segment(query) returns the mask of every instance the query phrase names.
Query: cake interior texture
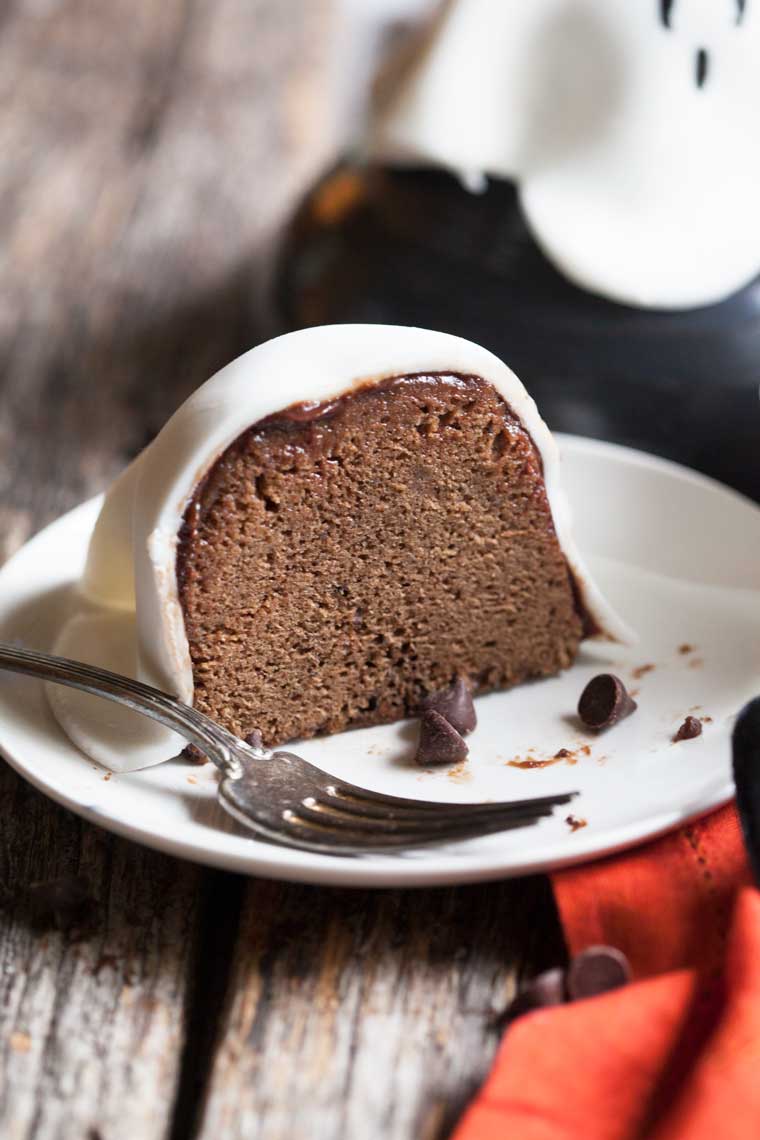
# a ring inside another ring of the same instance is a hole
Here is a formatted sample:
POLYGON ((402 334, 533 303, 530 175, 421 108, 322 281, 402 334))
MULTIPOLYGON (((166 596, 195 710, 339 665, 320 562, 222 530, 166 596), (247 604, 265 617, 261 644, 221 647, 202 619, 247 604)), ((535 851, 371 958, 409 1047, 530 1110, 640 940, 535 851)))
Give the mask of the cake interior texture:
POLYGON ((357 387, 328 405, 296 405, 249 428, 219 457, 187 506, 177 552, 178 588, 192 660, 196 706, 242 737, 258 728, 267 745, 395 720, 414 714, 424 696, 463 674, 480 693, 555 673, 572 663, 584 630, 584 618, 553 524, 538 453, 526 430, 491 384, 473 375, 415 374, 357 387))

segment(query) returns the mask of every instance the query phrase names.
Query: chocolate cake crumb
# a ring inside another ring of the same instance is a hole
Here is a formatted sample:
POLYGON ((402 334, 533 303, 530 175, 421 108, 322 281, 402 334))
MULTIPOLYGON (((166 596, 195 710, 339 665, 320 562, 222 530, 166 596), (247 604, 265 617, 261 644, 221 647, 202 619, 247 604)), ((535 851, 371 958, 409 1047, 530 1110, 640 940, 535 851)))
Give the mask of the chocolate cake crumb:
POLYGON ((180 759, 195 765, 204 765, 207 761, 207 757, 198 746, 192 743, 188 743, 180 754, 180 759))
POLYGON ((441 714, 433 710, 425 711, 420 720, 420 735, 417 753, 415 758, 418 765, 422 767, 459 764, 465 759, 469 750, 463 738, 441 714))
POLYGON ((586 686, 580 698, 578 706, 578 715, 585 726, 595 731, 603 731, 633 713, 637 707, 636 702, 630 697, 622 681, 613 674, 601 674, 594 677, 586 686))
POLYGON ((694 716, 688 715, 683 722, 672 739, 673 743, 693 739, 702 734, 702 722, 694 716))
POLYGON ((617 948, 606 946, 592 946, 577 955, 570 964, 567 974, 567 993, 571 1001, 596 996, 627 984, 631 979, 631 968, 625 955, 617 948))
POLYGON ((655 670, 655 664, 650 663, 634 668, 632 671, 632 675, 634 679, 639 680, 647 674, 655 670))
POLYGON ((541 759, 530 757, 523 759, 515 758, 506 762, 508 766, 524 770, 542 769, 556 764, 565 759, 568 764, 573 765, 577 763, 577 757, 572 753, 568 753, 567 757, 556 755, 548 759, 541 759))
POLYGON ((687 643, 684 643, 678 647, 678 653, 682 655, 686 655, 695 651, 695 647, 687 643))
POLYGON ((572 752, 566 748, 562 747, 554 755, 554 759, 563 759, 568 758, 573 756, 572 752))
POLYGON ((244 742, 256 751, 262 751, 264 747, 262 735, 259 730, 253 730, 244 737, 244 742))
POLYGON ((470 686, 462 676, 458 676, 455 681, 448 689, 428 695, 422 702, 420 707, 423 712, 430 710, 435 711, 442 715, 457 732, 463 736, 474 730, 477 723, 476 713, 470 686))
POLYGON ((566 824, 570 827, 571 831, 574 832, 587 826, 589 822, 585 819, 577 817, 571 814, 566 817, 565 820, 566 824))

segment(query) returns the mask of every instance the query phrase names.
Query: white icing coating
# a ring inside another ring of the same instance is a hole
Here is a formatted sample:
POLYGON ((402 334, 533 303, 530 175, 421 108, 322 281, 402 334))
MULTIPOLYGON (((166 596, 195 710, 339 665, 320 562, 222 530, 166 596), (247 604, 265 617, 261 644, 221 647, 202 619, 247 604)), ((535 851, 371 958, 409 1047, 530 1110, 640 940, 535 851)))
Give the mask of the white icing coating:
MULTIPOLYGON (((107 496, 92 537, 77 611, 64 628, 56 648, 69 656, 135 675, 192 703, 193 677, 175 575, 177 538, 186 506, 200 480, 224 449, 252 424, 295 403, 330 401, 360 384, 403 374, 448 372, 476 374, 493 384, 529 432, 542 457, 546 489, 558 538, 591 615, 607 637, 630 641, 630 632, 605 602, 590 579, 571 536, 569 510, 561 489, 558 450, 534 403, 514 373, 494 355, 475 344, 452 335, 406 327, 347 325, 312 328, 282 336, 250 351, 219 372, 189 398, 140 457, 122 474, 107 496)), ((107 767, 122 771, 156 763, 178 752, 176 737, 127 712, 113 724, 111 717, 93 718, 93 699, 51 688, 51 704, 61 724, 77 745, 107 767)))
POLYGON ((755 126, 760 94, 760 4, 730 0, 572 0, 454 0, 444 8, 432 35, 400 75, 388 71, 368 143, 369 156, 396 163, 438 165, 457 173, 468 187, 484 175, 515 179, 524 216, 543 251, 568 278, 591 290, 626 303, 657 308, 683 308, 718 301, 748 282, 760 271, 760 139, 755 126))

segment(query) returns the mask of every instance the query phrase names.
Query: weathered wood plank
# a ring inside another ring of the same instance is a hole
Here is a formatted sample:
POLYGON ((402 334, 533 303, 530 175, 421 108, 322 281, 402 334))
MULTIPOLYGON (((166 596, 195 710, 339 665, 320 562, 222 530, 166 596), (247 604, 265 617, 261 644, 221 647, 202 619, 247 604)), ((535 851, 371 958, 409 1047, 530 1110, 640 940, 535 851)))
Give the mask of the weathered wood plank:
MULTIPOLYGON (((0 148, 0 560, 12 554, 37 527, 104 487, 194 387, 269 331, 262 298, 274 233, 303 181, 325 157, 324 106, 319 97, 325 25, 323 0, 136 0, 59 0, 5 6, 0 14, 0 148)), ((214 1011, 205 1012, 203 987, 211 970, 225 969, 225 945, 205 938, 203 900, 230 881, 111 838, 52 805, 0 765, 0 1135, 11 1140, 150 1140, 183 1134, 197 1088, 195 1047, 214 1011), (78 932, 41 929, 31 912, 30 883, 69 874, 85 875, 98 902, 91 926, 78 932)))
POLYGON ((536 970, 562 958, 563 949, 547 881, 532 879, 503 884, 444 890, 388 892, 321 890, 255 882, 249 885, 217 1053, 199 1131, 200 1140, 281 1140, 285 1139, 437 1140, 445 1136, 486 1073, 500 1036, 495 1015, 506 1005, 521 970, 536 970))
POLYGON ((0 503, 18 510, 36 510, 35 522, 46 520, 103 487, 191 391, 219 367, 269 334, 264 298, 272 242, 305 179, 325 160, 327 111, 323 93, 325 0, 167 0, 114 0, 95 6, 85 0, 63 0, 9 12, 0 44, 0 246, 3 268, 0 277, 0 503))
POLYGON ((67 1140, 71 1137, 101 1137, 105 1140, 158 1140, 168 1134, 178 1077, 189 976, 196 945, 201 872, 109 836, 46 801, 3 765, 0 769, 1 834, 0 875, 3 897, 0 937, 0 1135, 9 1140, 67 1140), (31 890, 34 884, 78 875, 92 901, 83 914, 51 909, 46 887, 31 890))

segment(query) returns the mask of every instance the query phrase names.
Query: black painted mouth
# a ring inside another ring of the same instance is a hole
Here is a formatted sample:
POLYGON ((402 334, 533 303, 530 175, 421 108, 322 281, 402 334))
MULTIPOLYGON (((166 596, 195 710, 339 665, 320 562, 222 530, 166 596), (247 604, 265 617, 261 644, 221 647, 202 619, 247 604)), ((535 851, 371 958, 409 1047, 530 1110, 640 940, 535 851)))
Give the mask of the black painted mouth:
POLYGON ((699 89, 703 88, 707 80, 709 69, 709 55, 706 49, 701 48, 697 51, 695 63, 695 74, 696 84, 699 89))

